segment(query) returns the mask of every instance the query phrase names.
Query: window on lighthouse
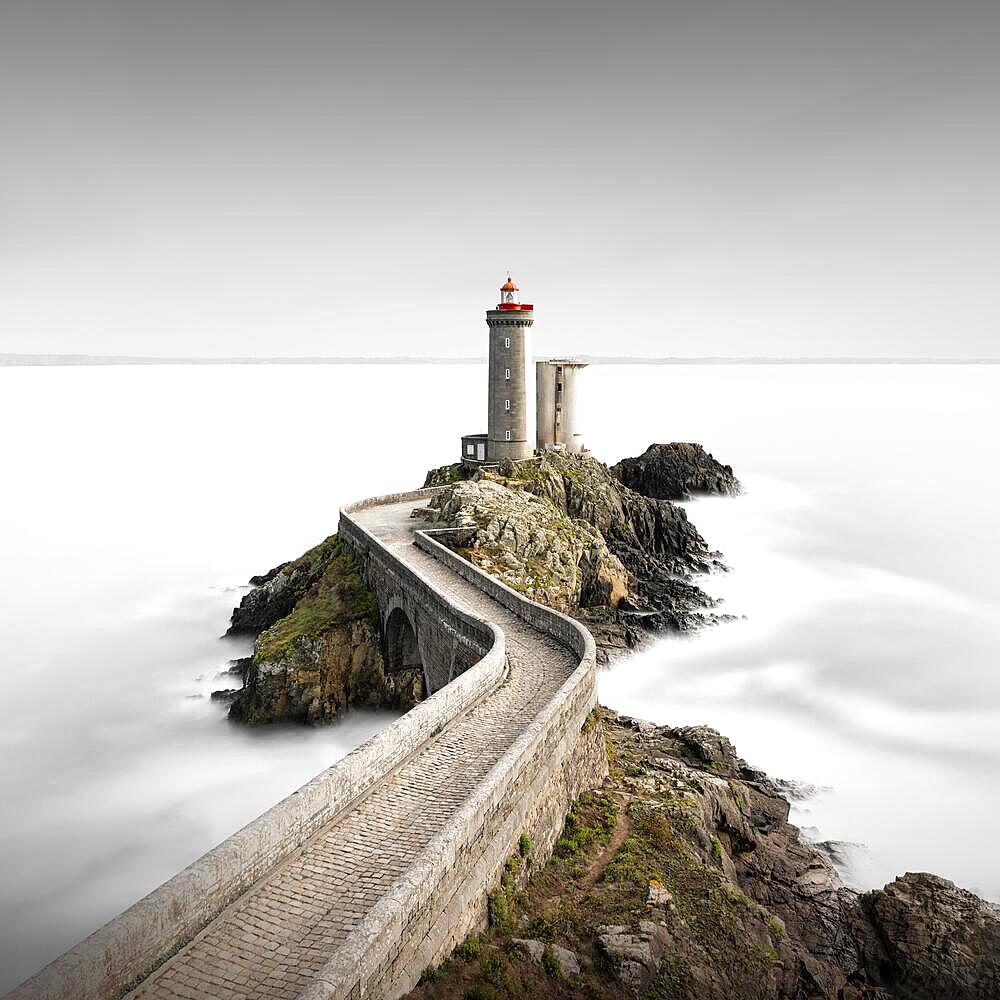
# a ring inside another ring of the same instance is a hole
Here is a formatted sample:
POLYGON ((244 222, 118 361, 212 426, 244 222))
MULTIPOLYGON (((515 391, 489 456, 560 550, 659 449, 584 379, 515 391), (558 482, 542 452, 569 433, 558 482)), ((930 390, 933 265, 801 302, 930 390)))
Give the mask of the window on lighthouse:
POLYGON ((510 411, 511 407, 511 402, 508 398, 508 400, 505 400, 505 410, 510 411))
POLYGON ((508 381, 511 377, 511 371, 509 368, 505 370, 505 377, 508 381))

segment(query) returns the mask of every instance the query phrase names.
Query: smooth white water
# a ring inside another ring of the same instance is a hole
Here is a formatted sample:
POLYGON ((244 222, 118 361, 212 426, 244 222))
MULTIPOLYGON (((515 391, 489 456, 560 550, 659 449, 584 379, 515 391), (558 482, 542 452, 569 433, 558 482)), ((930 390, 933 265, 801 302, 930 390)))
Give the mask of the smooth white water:
MULTIPOLYGON (((426 468, 454 458, 460 433, 482 430, 486 375, 478 366, 0 368, 0 638, 3 703, 0 749, 0 990, 13 985, 362 741, 390 716, 354 714, 328 729, 234 727, 206 694, 234 682, 215 676, 248 645, 218 639, 248 577, 302 551, 336 529, 337 507, 350 499, 419 485, 426 468)), ((733 571, 702 582, 743 620, 688 639, 666 639, 601 676, 601 699, 612 708, 671 724, 707 722, 732 737, 743 757, 773 773, 830 788, 798 808, 794 817, 821 837, 864 844, 848 877, 872 886, 905 869, 931 869, 1000 899, 1000 865, 982 841, 1000 818, 994 791, 1000 771, 1000 518, 994 502, 1000 480, 994 453, 1000 378, 997 367, 627 367, 591 367, 584 376, 587 443, 605 461, 640 452, 653 440, 698 440, 733 467, 749 489, 745 498, 696 500, 688 512, 733 571)))

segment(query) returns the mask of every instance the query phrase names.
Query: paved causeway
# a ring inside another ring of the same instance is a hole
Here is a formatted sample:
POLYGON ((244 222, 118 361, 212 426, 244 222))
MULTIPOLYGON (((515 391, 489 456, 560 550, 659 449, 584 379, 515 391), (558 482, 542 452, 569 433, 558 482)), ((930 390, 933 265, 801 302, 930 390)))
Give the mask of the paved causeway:
POLYGON ((446 826, 476 786, 580 663, 571 651, 528 624, 413 544, 413 531, 424 523, 410 518, 411 511, 427 501, 409 501, 354 513, 353 518, 464 610, 499 627, 505 633, 511 680, 492 692, 316 836, 301 853, 292 856, 221 913, 208 927, 132 992, 128 1000, 297 998, 351 932, 435 835, 446 826))

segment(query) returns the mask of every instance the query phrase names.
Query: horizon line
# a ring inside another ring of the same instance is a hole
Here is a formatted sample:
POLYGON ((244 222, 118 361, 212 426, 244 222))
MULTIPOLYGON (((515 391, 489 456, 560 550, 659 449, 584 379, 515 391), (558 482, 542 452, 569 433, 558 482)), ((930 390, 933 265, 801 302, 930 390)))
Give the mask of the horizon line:
MULTIPOLYGON (((411 364, 483 364, 488 360, 485 356, 456 357, 440 356, 262 356, 185 357, 116 355, 0 353, 0 367, 156 365, 312 365, 411 364)), ((754 365, 824 364, 835 365, 999 365, 1000 357, 866 356, 774 356, 758 355, 736 356, 609 356, 580 354, 573 357, 588 364, 627 365, 754 365)), ((532 360, 548 360, 544 355, 532 360)))

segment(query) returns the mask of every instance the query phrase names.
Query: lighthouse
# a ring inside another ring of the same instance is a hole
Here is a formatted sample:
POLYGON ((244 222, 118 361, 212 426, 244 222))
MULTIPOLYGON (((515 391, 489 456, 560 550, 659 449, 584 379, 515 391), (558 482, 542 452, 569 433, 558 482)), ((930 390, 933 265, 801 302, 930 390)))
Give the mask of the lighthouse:
POLYGON ((488 386, 488 432, 463 436, 461 446, 462 462, 470 469, 486 465, 495 466, 505 459, 521 461, 548 450, 578 453, 585 451, 576 413, 577 378, 586 363, 571 359, 553 359, 536 363, 535 386, 528 386, 528 363, 531 358, 530 333, 534 318, 533 305, 521 302, 519 288, 509 274, 500 288, 500 300, 494 309, 487 310, 486 318, 489 334, 488 386), (529 412, 533 407, 532 395, 536 395, 536 413, 529 412), (537 388, 536 394, 529 393, 529 388, 537 388), (533 426, 528 425, 531 417, 535 417, 533 426))
POLYGON ((530 356, 530 330, 533 324, 533 305, 520 302, 518 287, 509 275, 500 289, 500 300, 496 307, 485 312, 489 332, 488 409, 488 428, 485 457, 491 463, 507 458, 517 461, 532 457, 534 445, 528 434, 528 406, 526 364, 530 356))

